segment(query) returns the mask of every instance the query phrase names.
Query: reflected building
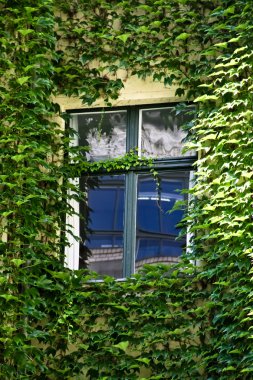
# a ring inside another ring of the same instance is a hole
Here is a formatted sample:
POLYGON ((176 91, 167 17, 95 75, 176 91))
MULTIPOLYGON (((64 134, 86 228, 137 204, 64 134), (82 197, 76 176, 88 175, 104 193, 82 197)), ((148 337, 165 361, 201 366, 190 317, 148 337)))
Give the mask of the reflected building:
POLYGON ((93 112, 81 115, 78 116, 78 126, 80 145, 85 145, 89 147, 86 157, 88 161, 96 161, 109 159, 124 155, 126 152, 126 119, 127 115, 126 111, 110 112, 98 113, 93 112))
POLYGON ((194 154, 193 152, 183 153, 183 141, 185 140, 187 133, 180 127, 186 122, 191 119, 190 115, 179 113, 179 114, 172 108, 159 109, 142 110, 141 127, 141 147, 146 157, 159 158, 159 159, 173 157, 178 157, 186 155, 188 156, 194 154))

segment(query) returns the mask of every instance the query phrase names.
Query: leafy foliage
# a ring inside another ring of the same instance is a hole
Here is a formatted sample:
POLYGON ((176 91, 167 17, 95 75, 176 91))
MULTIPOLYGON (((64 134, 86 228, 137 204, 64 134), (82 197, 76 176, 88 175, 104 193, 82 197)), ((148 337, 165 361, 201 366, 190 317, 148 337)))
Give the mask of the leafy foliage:
POLYGON ((195 100, 204 103, 200 118, 194 128, 196 135, 196 149, 202 154, 199 162, 198 179, 193 192, 198 198, 190 217, 190 223, 196 235, 193 241, 194 257, 200 259, 202 263, 200 278, 211 285, 209 299, 215 302, 216 306, 212 315, 212 325, 215 332, 212 336, 213 356, 208 351, 206 359, 213 377, 218 373, 221 379, 251 378, 252 368, 250 362, 252 358, 252 345, 250 331, 252 322, 252 318, 249 313, 252 307, 252 301, 251 296, 252 284, 250 276, 252 251, 251 215, 252 211, 252 149, 251 145, 252 137, 252 96, 250 90, 252 86, 251 61, 252 54, 251 50, 246 46, 235 50, 229 58, 225 55, 220 57, 211 76, 210 95, 200 97, 195 100), (210 105, 215 100, 216 105, 210 105))
POLYGON ((66 379, 83 376, 92 379, 215 379, 246 380, 252 378, 252 285, 251 278, 252 238, 252 64, 252 3, 243 1, 169 0, 93 1, 14 0, 9 4, 0 0, 0 69, 1 75, 0 98, 0 187, 1 234, 0 309, 0 378, 5 379, 66 379), (72 273, 63 267, 66 229, 65 216, 74 212, 70 205, 71 198, 80 199, 81 195, 70 180, 84 171, 113 170, 151 163, 139 161, 132 153, 121 160, 89 165, 83 161, 81 151, 68 145, 73 131, 66 132, 61 126, 63 116, 52 97, 61 94, 81 97, 85 103, 91 104, 102 95, 108 104, 117 96, 124 83, 118 75, 120 69, 144 78, 149 75, 168 86, 178 83, 177 95, 196 100, 200 110, 189 141, 189 148, 198 150, 200 156, 192 200, 185 222, 191 233, 191 250, 176 267, 150 267, 122 283, 106 277, 103 282, 89 282, 96 275, 85 272, 72 273), (194 267, 188 259, 200 262, 194 267))
POLYGON ((134 168, 138 169, 141 167, 147 167, 156 177, 156 173, 153 166, 153 161, 151 158, 139 157, 136 150, 131 150, 124 155, 125 156, 120 156, 116 158, 112 159, 108 159, 103 161, 92 161, 94 162, 83 161, 81 164, 82 171, 86 173, 101 172, 105 171, 108 172, 127 171, 135 169, 134 168))

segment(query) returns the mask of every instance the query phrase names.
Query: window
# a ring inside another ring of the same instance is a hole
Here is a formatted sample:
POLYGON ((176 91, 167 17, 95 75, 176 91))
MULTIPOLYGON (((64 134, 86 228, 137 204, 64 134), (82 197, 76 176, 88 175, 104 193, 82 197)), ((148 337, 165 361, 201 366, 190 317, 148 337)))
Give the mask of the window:
POLYGON ((136 106, 110 109, 90 110, 72 113, 72 121, 78 133, 78 144, 89 147, 89 151, 85 153, 87 161, 105 160, 121 156, 131 149, 138 147, 138 154, 153 158, 155 167, 158 174, 159 182, 156 181, 148 168, 135 169, 109 174, 102 172, 92 176, 83 176, 80 180, 80 185, 86 197, 86 201, 80 203, 80 211, 83 217, 79 222, 74 224, 81 239, 80 247, 72 250, 72 268, 89 268, 102 275, 107 274, 120 279, 136 271, 145 263, 172 263, 177 262, 186 246, 186 237, 179 237, 180 229, 178 225, 183 215, 183 210, 172 211, 175 202, 185 200, 185 196, 180 191, 189 187, 191 168, 196 156, 192 153, 183 154, 183 143, 186 133, 181 126, 186 124, 190 125, 195 109, 191 106, 177 108, 170 105, 161 106, 136 106))

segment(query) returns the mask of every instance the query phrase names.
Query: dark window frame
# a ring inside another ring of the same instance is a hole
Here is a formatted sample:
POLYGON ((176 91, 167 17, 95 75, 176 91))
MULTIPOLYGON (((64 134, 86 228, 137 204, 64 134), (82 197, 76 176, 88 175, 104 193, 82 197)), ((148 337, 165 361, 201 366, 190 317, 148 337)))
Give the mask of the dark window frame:
MULTIPOLYGON (((137 187, 138 175, 150 172, 150 167, 140 167, 142 168, 134 167, 126 171, 118 170, 112 171, 109 173, 102 169, 98 171, 93 175, 88 176, 113 175, 125 174, 125 205, 129 205, 125 208, 124 217, 124 235, 123 274, 123 278, 129 276, 134 273, 135 267, 136 241, 136 225, 137 203, 137 187), (131 227, 129 227, 129 221, 131 221, 131 227)), ((109 107, 102 107, 70 110, 67 112, 71 115, 98 112, 123 111, 127 111, 126 151, 128 153, 131 149, 135 149, 138 143, 139 125, 139 119, 140 111, 147 109, 172 108, 180 103, 156 103, 152 104, 144 104, 127 106, 109 107)), ((168 172, 193 171, 193 166, 197 158, 196 154, 191 156, 186 156, 167 158, 160 158, 154 159, 154 167, 157 172, 168 172)), ((82 176, 86 177, 88 173, 82 173, 82 176)), ((193 106, 190 103, 186 105, 193 106)))

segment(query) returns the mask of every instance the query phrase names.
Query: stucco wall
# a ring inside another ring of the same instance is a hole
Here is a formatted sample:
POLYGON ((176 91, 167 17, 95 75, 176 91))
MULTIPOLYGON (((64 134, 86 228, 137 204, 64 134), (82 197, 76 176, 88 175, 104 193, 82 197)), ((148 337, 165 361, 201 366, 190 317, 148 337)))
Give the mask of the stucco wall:
MULTIPOLYGON (((140 79, 136 76, 129 77, 124 79, 124 74, 120 77, 123 79, 124 87, 121 91, 118 99, 111 102, 113 106, 118 106, 140 104, 174 102, 184 100, 176 96, 175 97, 176 86, 165 87, 163 83, 159 82, 153 82, 152 77, 145 80, 140 79)), ((63 111, 71 110, 76 109, 87 108, 82 103, 82 102, 79 98, 60 96, 55 99, 61 106, 63 111)), ((105 106, 103 99, 98 99, 93 105, 92 107, 101 107, 105 106)))

